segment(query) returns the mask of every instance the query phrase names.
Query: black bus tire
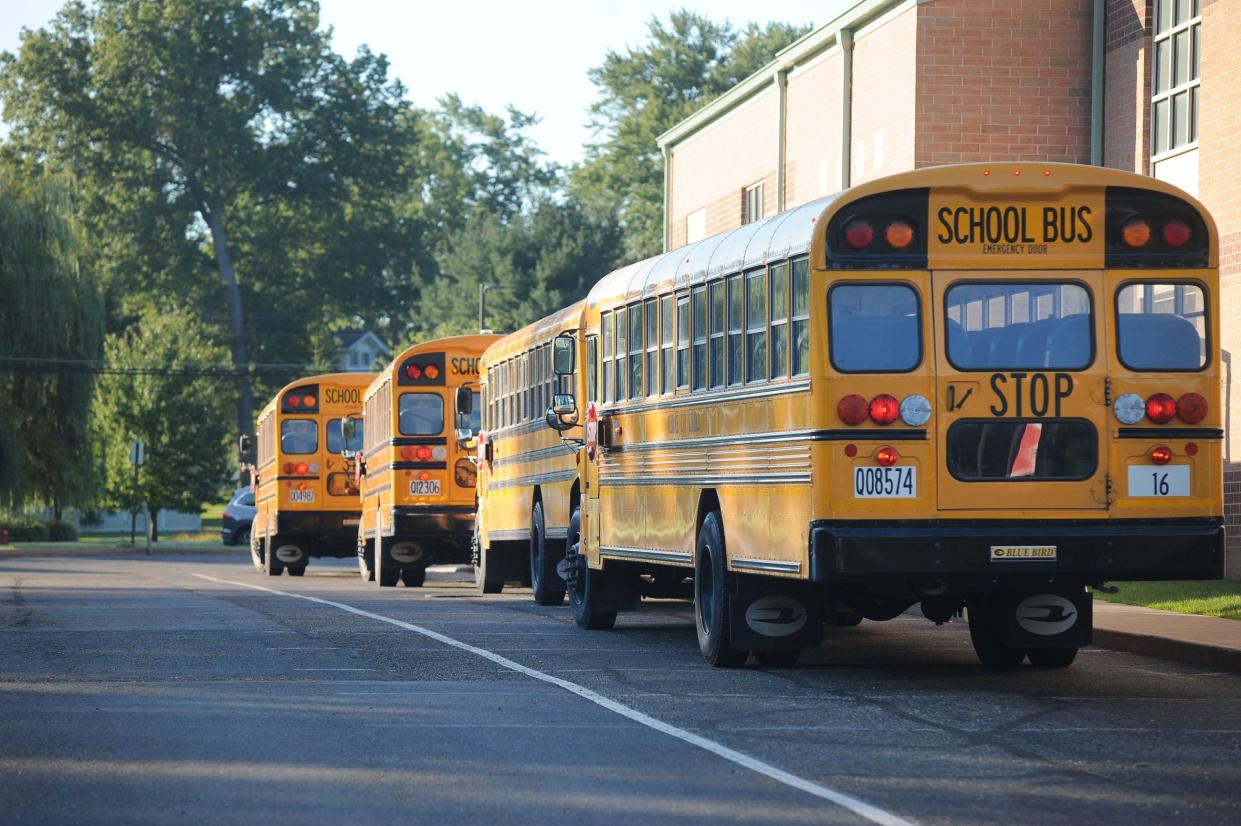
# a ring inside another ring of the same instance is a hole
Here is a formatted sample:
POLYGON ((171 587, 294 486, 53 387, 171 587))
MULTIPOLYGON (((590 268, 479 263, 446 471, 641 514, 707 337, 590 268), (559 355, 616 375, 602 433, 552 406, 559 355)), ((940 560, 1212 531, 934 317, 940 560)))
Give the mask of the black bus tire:
POLYGON ((575 508, 571 517, 566 539, 568 553, 567 557, 575 568, 574 582, 568 589, 570 608, 575 622, 579 627, 589 630, 611 630, 615 625, 617 614, 616 610, 605 611, 597 609, 598 595, 601 589, 606 587, 606 577, 604 572, 589 569, 585 559, 579 552, 581 540, 580 531, 581 517, 579 508, 575 508))
POLYGON ((995 601, 980 597, 967 600, 970 637, 978 659, 986 667, 1014 667, 1020 664, 1026 655, 1025 649, 1009 646, 1003 642, 1003 619, 995 601))
POLYGON ((1041 669, 1064 668, 1072 664, 1078 652, 1077 648, 1032 648, 1028 650, 1027 655, 1033 667, 1041 669))
POLYGON ((708 664, 714 667, 737 667, 744 664, 748 653, 734 647, 730 641, 728 576, 722 521, 719 511, 711 511, 703 520, 696 548, 696 565, 694 583, 695 624, 701 653, 708 664))
POLYGON ((564 582, 558 574, 548 555, 544 513, 542 502, 536 502, 532 510, 531 519, 530 548, 530 574, 534 600, 540 606, 562 605, 565 595, 564 582))
POLYGON ((402 568, 400 571, 400 578, 404 585, 408 588, 420 587, 424 585, 426 577, 426 568, 402 568))

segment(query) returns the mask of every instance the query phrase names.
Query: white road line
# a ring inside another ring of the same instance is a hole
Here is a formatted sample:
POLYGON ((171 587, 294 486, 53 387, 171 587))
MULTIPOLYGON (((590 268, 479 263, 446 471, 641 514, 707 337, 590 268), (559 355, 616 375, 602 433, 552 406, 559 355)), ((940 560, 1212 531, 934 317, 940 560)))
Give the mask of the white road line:
POLYGON ((872 822, 886 826, 912 826, 912 822, 854 797, 810 781, 702 736, 659 720, 608 698, 580 685, 528 667, 492 652, 413 624, 326 599, 195 573, 195 577, 218 583, 231 585, 320 604, 412 631, 447 645, 476 655, 507 669, 561 688, 599 706, 654 730, 716 755, 728 761, 790 787, 840 806, 872 822))

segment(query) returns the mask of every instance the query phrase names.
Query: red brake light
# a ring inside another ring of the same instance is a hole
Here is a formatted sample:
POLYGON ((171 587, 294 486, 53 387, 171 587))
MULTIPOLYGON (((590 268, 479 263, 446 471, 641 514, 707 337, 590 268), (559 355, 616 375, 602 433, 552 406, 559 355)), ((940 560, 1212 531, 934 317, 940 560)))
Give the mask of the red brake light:
POLYGON ((1148 398, 1146 402, 1146 415, 1153 423, 1163 424, 1171 421, 1177 415, 1177 403, 1169 394, 1157 393, 1148 398))
POLYGON ((1185 393, 1176 402, 1177 415, 1185 424, 1196 424, 1200 422, 1206 417, 1208 410, 1208 403, 1204 397, 1196 393, 1185 393))
POLYGON ((844 235, 846 243, 855 249, 863 249, 869 246, 874 238, 874 230, 870 223, 862 219, 856 219, 849 222, 844 229, 844 235))
POLYGON ((287 398, 287 404, 291 407, 299 407, 301 404, 301 397, 297 396, 291 396, 287 398))
POLYGON ((1192 232, 1187 222, 1178 218, 1173 218, 1163 225, 1161 232, 1164 243, 1170 248, 1179 248, 1184 246, 1191 240, 1192 232))
POLYGON ((896 464, 899 459, 899 454, 895 449, 889 446, 886 446, 879 449, 876 454, 876 460, 878 464, 884 467, 890 467, 896 464))
POLYGON ((429 461, 432 457, 432 449, 427 446, 420 446, 416 448, 416 457, 417 461, 429 461))
POLYGON ((309 468, 307 463, 301 462, 295 466, 294 470, 297 475, 307 475, 309 472, 309 468))
POLYGON ((406 374, 410 379, 417 380, 421 378, 423 374, 422 368, 416 364, 408 364, 405 369, 406 374))
POLYGON ((891 425, 899 416, 900 402, 893 396, 886 394, 880 394, 870 401, 868 410, 870 418, 878 425, 891 425))
POLYGON ((840 419, 848 425, 859 425, 865 422, 868 414, 868 404, 865 398, 856 394, 850 394, 842 398, 838 404, 837 412, 840 419))
POLYGON ((1156 464, 1165 465, 1169 463, 1173 456, 1172 451, 1166 446, 1160 445, 1151 450, 1151 458, 1156 464))
POLYGON ((1132 248, 1139 248, 1145 246, 1151 238, 1151 229, 1147 221, 1141 218, 1132 218, 1122 226, 1122 238, 1125 244, 1132 248))
POLYGON ((431 478, 431 474, 427 471, 421 471, 419 474, 419 479, 423 481, 427 481, 431 478))

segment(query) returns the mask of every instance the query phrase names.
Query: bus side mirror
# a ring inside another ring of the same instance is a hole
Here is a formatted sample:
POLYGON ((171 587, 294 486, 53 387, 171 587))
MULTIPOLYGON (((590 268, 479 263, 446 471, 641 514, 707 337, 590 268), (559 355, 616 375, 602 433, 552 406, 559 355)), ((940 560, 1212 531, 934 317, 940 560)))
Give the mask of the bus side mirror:
POLYGON ((473 412, 472 407, 473 393, 469 387, 463 385, 456 390, 456 409, 459 416, 468 416, 473 412))
POLYGON ((564 432, 578 425, 578 414, 575 397, 570 394, 556 394, 553 398, 553 405, 546 411, 545 420, 549 427, 559 432, 564 432))
POLYGON ((345 441, 351 441, 357 437, 357 420, 353 418, 347 417, 342 422, 342 435, 345 441))
POLYGON ((573 373, 575 364, 575 350, 576 340, 572 334, 562 333, 553 340, 553 372, 558 376, 568 376, 573 373))
POLYGON ((250 456, 253 450, 253 436, 249 434, 244 434, 239 437, 238 443, 239 459, 241 463, 246 463, 247 457, 250 456))

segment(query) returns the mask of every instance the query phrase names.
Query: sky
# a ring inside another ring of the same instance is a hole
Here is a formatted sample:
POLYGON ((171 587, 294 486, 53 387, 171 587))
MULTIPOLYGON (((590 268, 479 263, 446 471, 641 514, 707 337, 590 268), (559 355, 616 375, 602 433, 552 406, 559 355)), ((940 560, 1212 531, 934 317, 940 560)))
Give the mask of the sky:
MULTIPOLYGON (((335 50, 351 57, 362 43, 389 57, 392 72, 406 87, 409 98, 418 106, 431 107, 440 96, 456 91, 464 101, 498 113, 510 104, 543 119, 530 133, 552 161, 567 165, 582 159, 583 145, 591 140, 587 111, 596 94, 586 72, 601 63, 608 51, 622 51, 642 44, 652 16, 665 20, 672 9, 687 8, 716 20, 727 19, 739 28, 752 21, 825 24, 847 0, 684 0, 669 3, 658 0, 474 0, 465 3, 440 0, 321 0, 322 23, 333 28, 335 50)), ((0 51, 17 49, 21 27, 38 28, 46 24, 63 4, 62 0, 0 0, 0 51)))

